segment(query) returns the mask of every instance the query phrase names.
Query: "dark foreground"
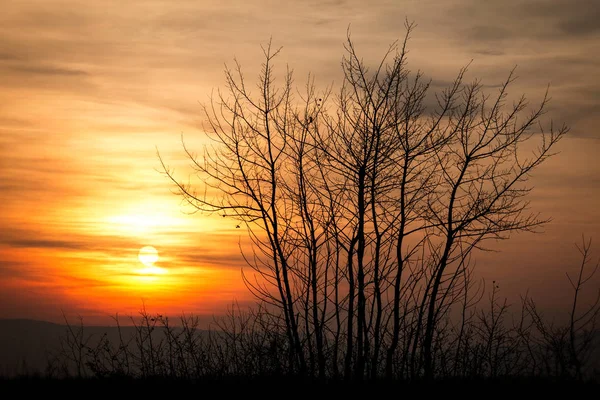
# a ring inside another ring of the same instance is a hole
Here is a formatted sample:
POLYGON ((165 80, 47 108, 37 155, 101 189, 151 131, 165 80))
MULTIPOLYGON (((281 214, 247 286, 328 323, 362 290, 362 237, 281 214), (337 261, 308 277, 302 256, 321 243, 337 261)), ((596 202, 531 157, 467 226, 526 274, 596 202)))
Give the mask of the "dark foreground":
POLYGON ((198 380, 183 380, 160 378, 70 378, 62 379, 31 377, 0 378, 0 388, 4 389, 4 393, 13 393, 42 392, 46 394, 57 392, 64 394, 72 393, 84 396, 103 394, 109 394, 121 396, 125 393, 146 394, 156 395, 160 392, 171 393, 181 392, 199 394, 217 393, 219 397, 235 394, 245 396, 258 394, 265 395, 272 393, 278 396, 293 397, 303 394, 320 398, 324 395, 348 395, 352 398, 361 393, 372 395, 376 393, 389 394, 400 397, 404 394, 434 392, 446 395, 452 393, 467 397, 474 396, 503 396, 536 395, 555 395, 562 393, 571 396, 577 393, 596 393, 600 386, 597 381, 582 381, 535 378, 487 379, 442 379, 431 382, 421 381, 374 381, 361 382, 309 380, 295 377, 244 377, 206 378, 198 380))

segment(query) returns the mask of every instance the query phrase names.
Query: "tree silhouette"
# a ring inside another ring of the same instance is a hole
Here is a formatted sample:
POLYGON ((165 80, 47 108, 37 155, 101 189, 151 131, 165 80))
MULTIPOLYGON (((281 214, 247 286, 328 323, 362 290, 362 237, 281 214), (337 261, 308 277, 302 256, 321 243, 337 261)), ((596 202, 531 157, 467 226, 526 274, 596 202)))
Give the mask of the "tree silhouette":
MULTIPOLYGON (((242 273, 246 285, 276 321, 281 318, 290 370, 303 375, 356 379, 399 376, 432 378, 445 367, 435 361, 442 356, 443 325, 452 305, 468 309, 474 300, 471 255, 490 239, 507 239, 513 231, 534 231, 548 220, 528 211, 528 175, 547 158, 568 129, 564 127, 544 129, 540 122, 549 100, 547 93, 539 105, 528 112, 525 96, 508 106, 508 88, 515 78, 512 70, 495 95, 485 94, 481 82, 465 83, 466 66, 446 89, 435 94, 436 106, 426 105, 430 86, 421 72, 411 72, 407 66, 407 45, 414 25, 407 23, 403 40, 392 44, 374 69, 368 68, 359 56, 348 33, 342 65, 344 81, 337 93, 331 87, 318 91, 311 76, 302 92, 294 91, 292 72, 288 69, 278 86, 273 63, 280 50, 269 44, 263 48, 264 61, 255 93, 248 87, 240 65, 225 69, 226 86, 203 109, 207 122, 205 129, 215 143, 196 156, 183 142, 183 148, 201 183, 197 185, 180 181, 161 158, 163 169, 186 201, 197 210, 235 219, 239 225, 246 227, 253 246, 250 254, 243 254, 249 268, 242 273)), ((458 363, 465 324, 464 317, 454 360, 458 363)))

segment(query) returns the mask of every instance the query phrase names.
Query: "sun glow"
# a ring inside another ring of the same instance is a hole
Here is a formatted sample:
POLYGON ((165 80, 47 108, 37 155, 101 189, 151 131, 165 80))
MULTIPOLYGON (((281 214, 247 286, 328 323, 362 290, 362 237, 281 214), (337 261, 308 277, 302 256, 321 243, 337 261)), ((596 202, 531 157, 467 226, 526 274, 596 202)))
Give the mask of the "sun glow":
POLYGON ((152 246, 144 246, 139 250, 138 257, 141 263, 142 263, 148 267, 153 267, 153 264, 157 262, 159 258, 157 250, 152 246))
POLYGON ((160 275, 164 275, 167 273, 166 269, 159 267, 154 266, 150 266, 150 267, 139 269, 138 272, 142 275, 149 276, 160 275))
POLYGON ((181 219, 167 214, 150 213, 134 213, 110 216, 107 221, 113 229, 127 234, 138 235, 157 229, 171 228, 181 224, 181 219))
POLYGON ((155 278, 149 280, 154 282, 157 275, 163 275, 167 273, 166 269, 158 267, 154 265, 159 259, 158 251, 152 246, 144 246, 139 250, 138 257, 139 261, 147 267, 140 269, 137 271, 141 276, 155 278))

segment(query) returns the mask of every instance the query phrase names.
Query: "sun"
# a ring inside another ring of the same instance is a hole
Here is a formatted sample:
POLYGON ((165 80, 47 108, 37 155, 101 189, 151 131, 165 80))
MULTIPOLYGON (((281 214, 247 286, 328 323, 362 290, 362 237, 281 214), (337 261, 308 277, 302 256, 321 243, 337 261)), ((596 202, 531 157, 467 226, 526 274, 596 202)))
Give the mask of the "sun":
POLYGON ((157 262, 159 258, 158 251, 152 246, 144 246, 139 250, 138 257, 141 263, 142 263, 148 267, 153 267, 153 264, 157 262))

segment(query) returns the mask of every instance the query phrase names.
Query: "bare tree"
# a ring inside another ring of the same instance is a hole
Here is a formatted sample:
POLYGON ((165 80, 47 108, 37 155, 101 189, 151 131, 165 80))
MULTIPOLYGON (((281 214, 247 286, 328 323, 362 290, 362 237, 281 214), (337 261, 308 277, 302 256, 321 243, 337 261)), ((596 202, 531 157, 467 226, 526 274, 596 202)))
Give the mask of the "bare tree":
POLYGON ((264 50, 265 61, 260 75, 259 94, 254 98, 245 81, 240 65, 236 62, 234 70, 226 69, 227 97, 221 91, 204 111, 208 123, 208 130, 217 145, 206 149, 201 159, 185 148, 195 170, 208 187, 222 194, 218 199, 208 199, 205 194, 198 194, 191 185, 178 182, 170 172, 166 173, 177 185, 184 198, 196 209, 212 213, 219 212, 225 217, 231 217, 245 224, 257 251, 248 264, 259 273, 264 280, 258 283, 246 278, 249 289, 266 302, 276 305, 283 313, 295 363, 300 372, 304 372, 306 367, 295 309, 298 299, 294 290, 290 254, 295 244, 287 238, 292 234, 292 215, 294 211, 282 183, 289 179, 282 174, 290 157, 286 153, 292 141, 292 130, 297 128, 295 118, 291 111, 292 81, 291 70, 285 75, 283 87, 275 88, 272 62, 280 50, 273 50, 270 43, 264 50), (270 285, 276 288, 276 295, 271 289, 270 285))
MULTIPOLYGON (((435 188, 430 194, 426 202, 426 219, 432 227, 431 235, 441 237, 443 242, 433 242, 431 255, 435 261, 430 295, 428 305, 424 346, 425 372, 428 377, 433 376, 431 348, 434 330, 438 316, 440 294, 443 284, 443 278, 450 265, 475 249, 480 248, 486 239, 507 239, 509 233, 517 231, 531 231, 549 221, 527 211, 528 202, 524 199, 531 189, 523 185, 528 179, 530 172, 550 156, 553 147, 568 130, 564 126, 557 130, 551 128, 547 135, 538 123, 548 101, 547 93, 537 109, 520 121, 521 113, 526 107, 527 101, 522 97, 505 112, 505 103, 508 85, 514 80, 512 71, 495 97, 490 101, 490 97, 481 93, 481 86, 479 81, 467 86, 462 91, 462 103, 453 111, 448 122, 450 138, 441 149, 436 149, 437 169, 435 188), (522 147, 525 143, 539 138, 539 144, 536 150, 528 154, 523 154, 522 147)), ((447 285, 441 297, 442 301, 453 286, 447 285)))
POLYGON ((425 104, 430 85, 419 70, 415 74, 407 68, 407 44, 414 25, 407 23, 404 40, 392 44, 372 70, 361 60, 348 33, 342 64, 343 83, 335 96, 331 87, 319 92, 310 77, 303 92, 293 90, 292 72, 288 69, 277 86, 272 62, 279 52, 269 44, 263 50, 265 59, 255 94, 248 87, 239 64, 225 71, 227 91, 219 92, 203 110, 207 121, 205 129, 215 142, 198 156, 182 145, 201 182, 201 189, 179 180, 161 159, 164 171, 193 209, 233 218, 246 227, 253 246, 252 252, 244 255, 251 272, 242 273, 248 288, 275 318, 281 316, 285 326, 289 363, 295 372, 323 378, 329 374, 356 379, 412 375, 433 378, 436 373, 435 359, 442 340, 452 330, 442 323, 453 306, 463 307, 463 326, 458 330, 460 347, 465 336, 466 310, 473 305, 471 255, 490 239, 506 239, 512 231, 533 231, 549 220, 528 211, 526 183, 531 172, 552 154, 552 150, 568 128, 543 130, 540 120, 549 100, 547 94, 537 107, 523 118, 528 104, 524 97, 507 107, 508 88, 515 78, 512 71, 495 96, 486 95, 480 82, 463 84, 467 68, 461 69, 450 86, 436 95, 437 106, 432 109, 425 104), (540 144, 532 153, 524 149, 535 140, 540 144))

